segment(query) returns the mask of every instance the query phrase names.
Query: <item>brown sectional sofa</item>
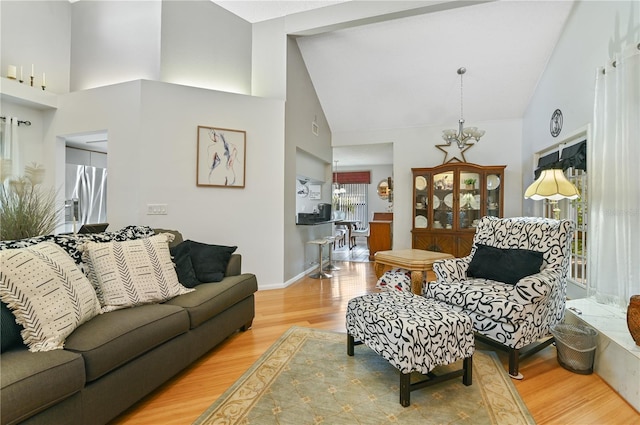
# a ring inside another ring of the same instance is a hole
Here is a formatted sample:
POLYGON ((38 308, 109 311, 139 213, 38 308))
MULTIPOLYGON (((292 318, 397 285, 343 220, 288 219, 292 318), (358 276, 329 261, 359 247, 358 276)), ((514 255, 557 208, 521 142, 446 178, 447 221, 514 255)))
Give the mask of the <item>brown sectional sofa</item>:
MULTIPOLYGON (((258 289, 255 275, 241 272, 241 256, 233 253, 227 267, 224 279, 219 282, 199 284, 195 291, 178 296, 164 303, 143 305, 100 314, 77 328, 66 340, 64 349, 33 353, 24 346, 11 348, 0 355, 1 395, 1 424, 105 424, 158 387, 239 329, 243 331, 250 327, 254 316, 254 293, 258 289)), ((170 245, 175 246, 183 240, 179 232, 172 232, 176 237, 170 245)))

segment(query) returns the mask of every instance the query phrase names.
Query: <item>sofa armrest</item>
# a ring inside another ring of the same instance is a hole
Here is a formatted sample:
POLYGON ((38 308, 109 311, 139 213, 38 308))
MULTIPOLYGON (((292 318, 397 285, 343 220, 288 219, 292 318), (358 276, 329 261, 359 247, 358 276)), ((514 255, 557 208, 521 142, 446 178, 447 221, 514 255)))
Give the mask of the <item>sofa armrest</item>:
POLYGON ((241 274, 241 254, 235 254, 234 252, 231 256, 226 269, 225 273, 225 277, 230 276, 236 276, 241 274))
POLYGON ((461 283, 467 279, 466 273, 471 259, 471 255, 466 257, 440 260, 433 262, 433 270, 436 275, 437 282, 446 284, 447 283, 461 283))
POLYGON ((515 290, 513 293, 514 300, 520 304, 532 304, 537 303, 549 297, 554 286, 559 285, 562 277, 560 271, 555 269, 547 269, 536 274, 525 277, 518 281, 515 286, 515 290))

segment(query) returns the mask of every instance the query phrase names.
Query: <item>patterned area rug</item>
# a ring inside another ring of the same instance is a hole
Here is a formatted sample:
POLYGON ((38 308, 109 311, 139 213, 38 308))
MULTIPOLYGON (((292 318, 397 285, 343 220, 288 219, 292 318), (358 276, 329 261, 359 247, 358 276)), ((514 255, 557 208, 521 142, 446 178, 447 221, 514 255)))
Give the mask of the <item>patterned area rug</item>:
MULTIPOLYGON (((198 425, 211 424, 289 424, 293 425, 312 424, 403 424, 535 424, 532 418, 495 354, 491 352, 476 351, 473 358, 473 386, 464 386, 460 377, 436 385, 411 392, 411 406, 404 408, 399 404, 399 372, 384 359, 364 345, 356 346, 354 357, 346 355, 346 334, 296 327, 292 327, 231 387, 193 423, 198 425)), ((437 367, 435 373, 461 368, 460 362, 442 369, 437 367)))

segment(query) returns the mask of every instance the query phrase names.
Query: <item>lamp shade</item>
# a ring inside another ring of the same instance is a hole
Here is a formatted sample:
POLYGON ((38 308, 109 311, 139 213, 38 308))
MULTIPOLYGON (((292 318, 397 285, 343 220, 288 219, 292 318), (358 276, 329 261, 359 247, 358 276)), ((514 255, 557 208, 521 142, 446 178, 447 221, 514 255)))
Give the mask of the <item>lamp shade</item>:
POLYGON ((567 180, 562 170, 558 169, 548 169, 542 171, 541 175, 526 189, 524 197, 527 199, 539 200, 546 199, 552 200, 569 199, 575 199, 580 196, 579 192, 575 186, 567 180))

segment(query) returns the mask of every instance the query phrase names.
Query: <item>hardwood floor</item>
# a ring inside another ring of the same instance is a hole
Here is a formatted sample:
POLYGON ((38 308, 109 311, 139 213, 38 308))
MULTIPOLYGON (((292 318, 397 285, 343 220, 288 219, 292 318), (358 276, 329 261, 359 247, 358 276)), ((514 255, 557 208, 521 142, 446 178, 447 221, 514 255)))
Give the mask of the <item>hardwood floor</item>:
MULTIPOLYGON (((238 378, 290 327, 294 325, 345 332, 344 320, 347 301, 353 297, 375 291, 375 278, 372 262, 339 262, 341 270, 333 273, 334 278, 321 280, 304 278, 284 289, 256 292, 256 316, 251 329, 246 332, 237 332, 186 370, 115 420, 112 424, 190 424, 202 413, 238 378)), ((555 347, 548 347, 539 353, 522 361, 520 371, 526 377, 521 381, 514 381, 515 386, 538 424, 640 424, 640 414, 621 398, 597 375, 580 375, 569 372, 557 364, 555 347)), ((503 362, 507 364, 506 354, 497 352, 503 362)), ((490 349, 485 346, 477 349, 490 349)))

